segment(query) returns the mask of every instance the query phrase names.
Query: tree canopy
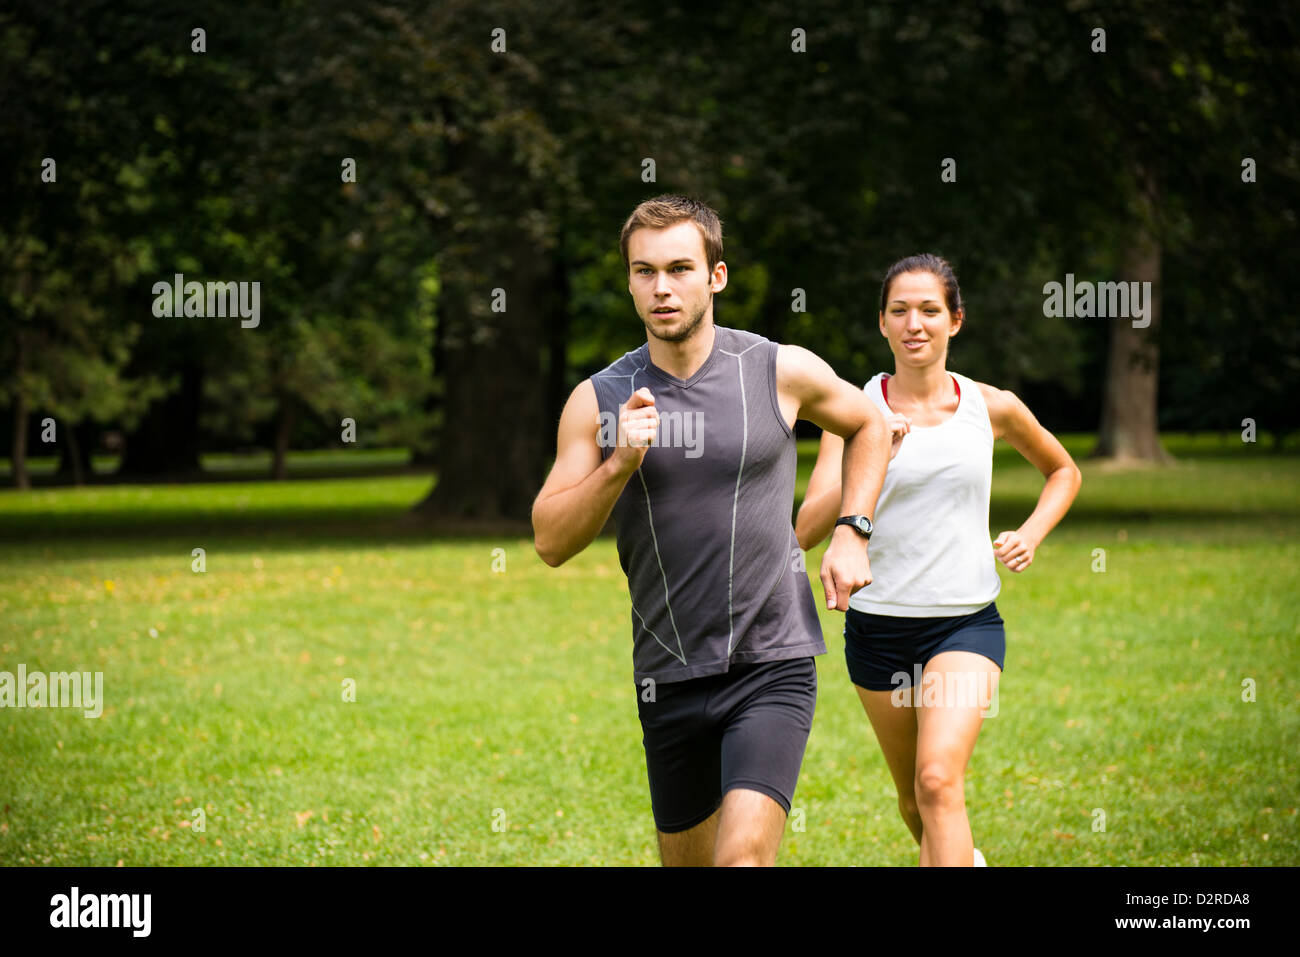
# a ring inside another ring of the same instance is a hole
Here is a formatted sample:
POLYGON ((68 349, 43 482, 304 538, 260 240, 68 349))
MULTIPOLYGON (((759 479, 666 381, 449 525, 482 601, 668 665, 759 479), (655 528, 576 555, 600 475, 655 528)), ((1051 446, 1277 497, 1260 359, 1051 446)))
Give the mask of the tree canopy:
POLYGON ((277 475, 291 444, 335 442, 350 417, 360 444, 401 443, 429 456, 439 481, 424 509, 444 517, 524 517, 545 472, 560 405, 576 382, 642 341, 616 244, 621 223, 638 201, 663 192, 692 192, 714 205, 725 223, 730 286, 715 302, 717 321, 813 348, 852 382, 892 365, 875 325, 880 278, 891 261, 922 250, 944 255, 958 271, 969 318, 950 355, 964 373, 1020 392, 1050 428, 1099 429, 1101 451, 1158 455, 1157 427, 1233 429, 1248 415, 1276 436, 1300 425, 1287 395, 1300 362, 1300 327, 1285 299, 1300 174, 1293 94, 1297 77, 1296 12, 1196 3, 1072 4, 1066 11, 1020 0, 961 6, 891 2, 849 16, 839 4, 724 3, 697 10, 572 2, 306 3, 170 5, 27 0, 0 14, 4 216, 0 221, 0 398, 17 477, 38 419, 50 415, 72 441, 111 427, 127 432, 123 472, 153 476, 196 468, 200 449, 259 444, 275 448, 277 475), (1069 275, 1083 282, 1153 281, 1157 320, 1140 329, 1120 319, 1046 316, 1043 287, 1069 275), (155 283, 189 280, 259 284, 261 320, 153 315, 155 283))

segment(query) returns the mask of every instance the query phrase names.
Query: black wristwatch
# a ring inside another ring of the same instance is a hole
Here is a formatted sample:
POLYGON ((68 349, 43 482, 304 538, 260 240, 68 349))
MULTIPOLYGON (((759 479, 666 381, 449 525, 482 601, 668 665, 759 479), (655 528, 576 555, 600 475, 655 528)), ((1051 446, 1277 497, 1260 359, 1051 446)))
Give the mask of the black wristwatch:
POLYGON ((834 526, 844 525, 848 525, 852 527, 865 538, 869 540, 873 530, 873 526, 871 520, 865 516, 859 515, 840 517, 836 522, 834 526))

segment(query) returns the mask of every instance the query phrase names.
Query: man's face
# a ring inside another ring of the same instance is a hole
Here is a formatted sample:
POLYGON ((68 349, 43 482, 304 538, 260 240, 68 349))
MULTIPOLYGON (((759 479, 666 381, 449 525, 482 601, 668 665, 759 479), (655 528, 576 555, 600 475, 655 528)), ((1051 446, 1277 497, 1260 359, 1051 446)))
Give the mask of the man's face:
POLYGON ((687 220, 665 229, 640 228, 628 236, 629 286, 637 312, 650 335, 667 342, 683 342, 695 334, 707 314, 711 317, 712 295, 726 286, 726 265, 719 261, 711 274, 708 269, 702 234, 694 222, 687 220))

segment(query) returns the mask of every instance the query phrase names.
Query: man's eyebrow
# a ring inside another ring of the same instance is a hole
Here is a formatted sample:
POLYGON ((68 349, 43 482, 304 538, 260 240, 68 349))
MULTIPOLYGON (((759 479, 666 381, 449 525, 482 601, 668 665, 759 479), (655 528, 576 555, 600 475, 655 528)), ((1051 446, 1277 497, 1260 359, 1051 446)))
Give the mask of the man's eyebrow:
MULTIPOLYGON (((682 263, 694 264, 694 260, 689 257, 684 257, 672 260, 667 265, 672 265, 682 263)), ((639 260, 635 260, 630 265, 634 266, 641 265, 652 266, 654 264, 639 260)))

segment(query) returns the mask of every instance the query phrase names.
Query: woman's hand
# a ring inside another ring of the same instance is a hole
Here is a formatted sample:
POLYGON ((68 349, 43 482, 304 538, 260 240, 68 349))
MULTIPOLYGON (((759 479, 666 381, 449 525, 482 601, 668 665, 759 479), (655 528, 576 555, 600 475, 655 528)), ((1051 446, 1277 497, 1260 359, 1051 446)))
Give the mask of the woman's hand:
POLYGON ((996 556, 1013 572, 1023 571, 1031 564, 1037 547, 1067 512, 1080 487, 1082 475, 1070 455, 1056 438, 1038 422, 1022 401, 1009 391, 978 383, 988 410, 994 438, 1003 438, 1037 468, 1046 480, 1034 511, 1018 530, 1001 532, 994 542, 996 556))
POLYGON ((890 431, 892 441, 890 457, 892 461, 901 446, 902 438, 910 431, 911 419, 900 413, 891 413, 885 416, 885 422, 890 431))
POLYGON ((1028 568, 1032 561, 1038 543, 1016 531, 1002 531, 993 543, 996 557, 1012 572, 1020 572, 1028 568))

